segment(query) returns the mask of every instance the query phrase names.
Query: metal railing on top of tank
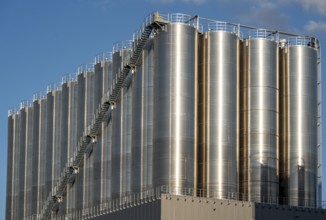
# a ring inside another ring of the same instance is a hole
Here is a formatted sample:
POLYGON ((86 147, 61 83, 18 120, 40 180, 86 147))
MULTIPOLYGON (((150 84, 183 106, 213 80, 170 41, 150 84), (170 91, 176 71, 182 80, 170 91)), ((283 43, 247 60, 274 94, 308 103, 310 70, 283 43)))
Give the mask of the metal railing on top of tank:
POLYGON ((93 72, 94 70, 94 64, 92 63, 88 64, 82 64, 78 66, 78 74, 79 74, 87 72, 93 72))
POLYGON ((288 40, 288 46, 304 46, 314 48, 316 48, 316 43, 312 38, 308 37, 290 37, 288 40))
POLYGON ((125 40, 127 41, 122 41, 118 42, 113 45, 113 53, 120 51, 124 49, 132 49, 133 47, 133 40, 125 40))
POLYGON ((249 31, 249 39, 264 39, 277 40, 277 38, 274 32, 269 30, 263 29, 259 29, 255 30, 249 31))
POLYGON ((94 59, 95 59, 95 63, 100 63, 102 61, 112 61, 112 52, 102 52, 104 53, 100 53, 96 55, 94 59))
POLYGON ((73 82, 77 81, 77 75, 79 74, 75 73, 70 73, 72 74, 66 74, 62 76, 62 83, 61 81, 62 85, 64 83, 73 82))
POLYGON ((17 109, 15 108, 10 108, 8 111, 8 117, 13 115, 17 113, 17 109))
POLYGON ((46 94, 43 92, 37 92, 33 94, 33 102, 38 100, 45 99, 46 99, 46 94))
POLYGON ((230 24, 226 22, 212 22, 208 23, 208 31, 221 31, 233 33, 237 34, 238 32, 238 26, 230 24))
POLYGON ((59 83, 55 83, 49 84, 48 83, 46 93, 52 92, 55 91, 60 91, 62 88, 62 84, 60 81, 59 83))

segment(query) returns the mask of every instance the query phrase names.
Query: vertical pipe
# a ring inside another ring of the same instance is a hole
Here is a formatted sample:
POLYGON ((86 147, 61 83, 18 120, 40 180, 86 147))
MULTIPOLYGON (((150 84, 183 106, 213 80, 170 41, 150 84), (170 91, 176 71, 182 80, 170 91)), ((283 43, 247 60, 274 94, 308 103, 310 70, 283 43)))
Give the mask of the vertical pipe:
POLYGON ((5 215, 5 219, 12 220, 13 214, 13 208, 12 204, 13 198, 13 185, 14 169, 14 148, 14 138, 15 134, 14 125, 14 114, 8 115, 8 127, 7 132, 8 130, 7 145, 7 172, 6 193, 6 204, 5 215))

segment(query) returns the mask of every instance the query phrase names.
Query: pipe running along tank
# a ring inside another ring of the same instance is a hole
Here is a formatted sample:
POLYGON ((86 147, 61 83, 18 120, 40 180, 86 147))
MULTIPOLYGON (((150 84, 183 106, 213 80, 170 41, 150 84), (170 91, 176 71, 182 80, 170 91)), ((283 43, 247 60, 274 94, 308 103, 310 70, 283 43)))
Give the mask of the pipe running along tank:
POLYGON ((279 139, 278 122, 279 113, 278 106, 279 93, 278 76, 278 45, 270 32, 263 30, 256 30, 250 33, 250 38, 244 41, 242 49, 242 63, 240 77, 241 108, 240 139, 240 154, 241 158, 240 165, 241 169, 240 178, 240 195, 245 199, 256 202, 276 202, 278 199, 278 190, 279 186, 278 175, 278 143, 279 139))
POLYGON ((204 131, 205 146, 200 149, 200 155, 205 155, 206 160, 198 162, 204 164, 206 172, 206 176, 201 177, 202 182, 207 184, 204 187, 204 194, 207 189, 207 197, 224 198, 235 198, 237 191, 238 135, 238 91, 239 59, 239 39, 236 34, 237 28, 226 23, 215 22, 209 24, 209 30, 205 35, 205 60, 201 65, 205 65, 204 70, 201 74, 204 74, 202 82, 200 86, 205 87, 200 89, 202 92, 200 98, 205 106, 202 113, 205 117, 201 117, 202 122, 198 122, 203 126, 205 126, 204 131))
POLYGON ((282 121, 282 140, 281 144, 282 148, 281 161, 282 171, 281 176, 283 191, 281 197, 285 198, 279 202, 295 206, 309 206, 316 207, 317 165, 317 135, 318 131, 317 120, 318 95, 317 84, 317 62, 318 52, 315 43, 309 38, 290 38, 288 45, 282 51, 282 62, 283 66, 281 76, 282 94, 281 92, 282 106, 282 121))
MULTIPOLYGON (((197 42, 198 34, 197 29, 187 22, 192 18, 189 16, 177 14, 171 16, 176 18, 174 23, 173 21, 165 26, 165 30, 161 30, 155 38, 154 46, 156 49, 155 53, 154 90, 153 136, 153 181, 154 187, 167 186, 170 193, 175 194, 183 194, 187 188, 192 189, 196 188, 196 157, 197 107, 197 42)), ((193 192, 189 192, 186 194, 193 194, 193 192)))

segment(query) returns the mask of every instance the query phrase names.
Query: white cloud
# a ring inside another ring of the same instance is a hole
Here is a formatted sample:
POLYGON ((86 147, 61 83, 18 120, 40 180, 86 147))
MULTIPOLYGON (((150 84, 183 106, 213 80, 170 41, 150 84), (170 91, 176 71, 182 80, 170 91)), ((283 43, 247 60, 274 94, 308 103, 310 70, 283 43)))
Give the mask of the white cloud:
POLYGON ((326 33, 326 22, 324 21, 318 21, 320 22, 312 21, 313 20, 309 21, 309 23, 304 26, 305 31, 306 31, 310 33, 326 33))
POLYGON ((294 0, 297 2, 301 3, 303 7, 307 10, 311 11, 316 12, 321 15, 326 16, 326 0, 294 0))

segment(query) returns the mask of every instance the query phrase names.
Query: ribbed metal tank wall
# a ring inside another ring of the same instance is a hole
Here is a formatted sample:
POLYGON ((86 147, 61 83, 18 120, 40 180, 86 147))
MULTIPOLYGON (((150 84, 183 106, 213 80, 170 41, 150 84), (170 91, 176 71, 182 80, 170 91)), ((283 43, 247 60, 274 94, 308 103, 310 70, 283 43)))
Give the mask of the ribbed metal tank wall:
MULTIPOLYGON (((101 177, 101 172, 102 166, 101 168, 102 138, 102 134, 103 136, 102 132, 97 138, 96 143, 93 149, 94 164, 93 167, 93 177, 94 181, 93 186, 93 194, 94 196, 93 201, 93 205, 98 204, 100 204, 102 195, 101 188, 102 181, 103 181, 101 177)), ((103 80, 103 69, 100 62, 99 62, 94 65, 94 74, 95 72, 94 81, 94 107, 95 111, 99 111, 99 104, 101 104, 103 80)))
POLYGON ((152 175, 153 153, 153 104, 153 86, 154 64, 154 39, 150 39, 145 46, 142 55, 142 63, 138 67, 136 73, 133 77, 132 107, 133 116, 132 119, 132 156, 131 189, 132 193, 138 193, 152 187, 152 175))
MULTIPOLYGON (((85 123, 85 79, 84 74, 83 72, 79 72, 77 78, 77 137, 77 141, 80 141, 84 131, 85 123)), ((83 183, 84 175, 84 167, 79 168, 79 173, 76 177, 75 183, 77 190, 76 197, 76 201, 75 199, 77 210, 81 210, 83 207, 83 192, 84 187, 83 183)), ((83 159, 82 162, 83 164, 83 159)))
MULTIPOLYGON (((105 119, 102 124, 102 136, 101 159, 101 177, 102 181, 101 188, 101 202, 105 202, 111 199, 111 184, 112 166, 111 162, 112 148, 111 140, 112 128, 112 121, 109 122, 110 116, 108 112, 105 119)), ((101 61, 101 66, 103 70, 102 93, 104 95, 106 95, 110 88, 112 84, 112 60, 101 61)), ((111 110, 108 111, 111 112, 111 110)))
POLYGON ((240 165, 241 169, 240 174, 240 192, 244 199, 257 202, 276 202, 278 198, 278 190, 279 186, 278 173, 278 144, 279 138, 278 119, 279 115, 278 110, 279 85, 278 84, 278 46, 276 42, 266 37, 271 33, 258 30, 257 35, 253 35, 243 43, 242 63, 240 77, 240 89, 241 97, 240 116, 241 120, 240 125, 240 165))
POLYGON ((317 109, 318 105, 317 98, 317 49, 313 48, 308 45, 298 44, 300 45, 292 44, 290 40, 290 44, 288 48, 283 49, 283 60, 282 64, 285 65, 281 74, 281 78, 282 92, 281 96, 282 102, 282 140, 281 149, 282 155, 281 160, 282 172, 280 175, 284 191, 282 197, 288 198, 287 204, 297 206, 316 206, 317 156, 317 135, 318 131, 317 124, 317 109))
POLYGON ((53 142, 52 149, 53 147, 52 162, 52 192, 55 193, 55 191, 54 191, 58 186, 58 184, 61 172, 60 165, 61 167, 61 112, 62 106, 61 108, 62 100, 62 94, 61 87, 57 86, 52 92, 53 96, 53 142))
MULTIPOLYGON (((130 192, 131 158, 131 135, 129 134, 131 129, 131 122, 128 124, 125 123, 130 120, 128 120, 131 110, 131 106, 129 103, 131 89, 128 94, 128 88, 123 87, 116 103, 115 109, 112 112, 112 177, 113 181, 111 187, 112 199, 119 198, 119 197, 125 195, 126 192, 130 192)), ((122 47, 115 49, 114 48, 112 70, 113 78, 116 78, 116 75, 120 73, 122 69, 124 60, 130 55, 131 50, 122 46, 122 47)))
POLYGON ((26 142, 26 110, 28 106, 27 105, 23 107, 22 107, 20 111, 20 116, 19 137, 19 157, 16 157, 18 166, 17 169, 17 187, 18 185, 17 202, 16 207, 17 219, 23 219, 24 209, 25 209, 24 204, 24 193, 25 187, 24 189, 25 163, 26 142))
POLYGON ((22 207, 18 205, 19 201, 18 199, 19 191, 19 177, 20 173, 19 173, 20 147, 20 126, 21 116, 20 111, 15 114, 13 118, 14 120, 14 138, 13 136, 14 145, 13 143, 14 148, 13 153, 14 151, 13 162, 13 188, 12 215, 12 219, 18 219, 19 214, 18 211, 18 207, 22 207))
POLYGON ((54 99, 52 91, 48 89, 46 97, 47 101, 46 118, 46 147, 45 170, 45 197, 47 198, 52 191, 52 186, 53 188, 52 181, 52 169, 53 149, 53 123, 54 109, 53 111, 54 103, 54 99))
MULTIPOLYGON (((94 80, 95 76, 94 72, 93 67, 87 67, 85 74, 85 119, 84 124, 86 129, 89 125, 91 125, 95 112, 94 107, 94 80)), ((94 157, 92 154, 90 155, 85 154, 84 161, 84 208, 86 208, 90 207, 93 203, 93 197, 94 199, 93 190, 93 173, 94 157)), ((89 143, 92 145, 93 149, 95 145, 93 143, 89 143)))
MULTIPOLYGON (((78 87, 76 79, 72 79, 72 80, 68 82, 69 93, 69 97, 68 104, 69 102, 68 119, 69 123, 68 124, 68 153, 67 153, 69 160, 70 164, 72 163, 72 159, 75 154, 78 143, 77 130, 77 120, 78 122, 77 114, 78 110, 77 105, 77 100, 78 96, 77 91, 78 87)), ((67 212, 69 213, 76 209, 76 198, 77 188, 74 181, 74 183, 72 183, 68 184, 67 189, 67 212)))
POLYGON ((34 167, 32 167, 33 159, 33 128, 33 116, 34 110, 33 112, 33 107, 30 106, 26 108, 26 140, 25 161, 25 166, 24 170, 25 174, 24 179, 25 179, 24 186, 25 187, 24 192, 24 218, 28 217, 29 216, 33 213, 32 207, 32 203, 38 202, 36 201, 32 201, 32 197, 33 189, 32 190, 33 175, 30 173, 34 167))
POLYGON ((207 197, 226 198, 233 195, 235 196, 237 192, 237 164, 238 160, 237 156, 238 142, 238 96, 239 54, 239 39, 233 31, 235 27, 222 23, 210 23, 211 29, 206 35, 205 62, 202 64, 205 65, 205 72, 203 72, 205 80, 201 85, 205 90, 200 99, 205 100, 205 114, 204 122, 198 122, 204 125, 206 146, 203 148, 206 160, 204 161, 206 172, 206 177, 202 177, 202 181, 206 182, 207 197))
POLYGON ((13 165, 14 159, 14 138, 15 134, 14 125, 14 121, 15 113, 13 112, 9 114, 8 119, 8 128, 7 130, 8 134, 7 143, 8 147, 7 154, 7 171, 6 192, 6 202, 5 219, 10 220, 12 219, 13 213, 12 207, 13 195, 13 175, 14 163, 13 165))
POLYGON ((174 194, 182 194, 182 189, 187 188, 195 188, 196 179, 196 155, 197 109, 196 110, 197 101, 197 31, 194 27, 187 24, 179 23, 171 23, 165 26, 166 31, 160 31, 155 39, 155 45, 156 51, 155 56, 154 89, 153 138, 154 155, 153 172, 153 180, 154 186, 160 186, 164 185, 169 186, 170 192, 174 194))
POLYGON ((40 214, 47 196, 45 192, 45 184, 46 178, 45 180, 46 172, 46 150, 47 146, 46 141, 47 143, 47 123, 46 125, 47 119, 47 99, 44 98, 46 97, 42 97, 38 100, 39 104, 39 156, 39 161, 38 168, 39 172, 38 183, 38 194, 37 198, 38 202, 37 213, 40 214))
POLYGON ((31 214, 35 214, 37 213, 38 197, 38 183, 39 169, 38 171, 39 165, 39 114, 39 105, 38 100, 34 100, 32 105, 33 105, 32 126, 32 127, 29 132, 32 132, 33 141, 32 142, 32 170, 30 171, 32 176, 31 180, 31 214))

